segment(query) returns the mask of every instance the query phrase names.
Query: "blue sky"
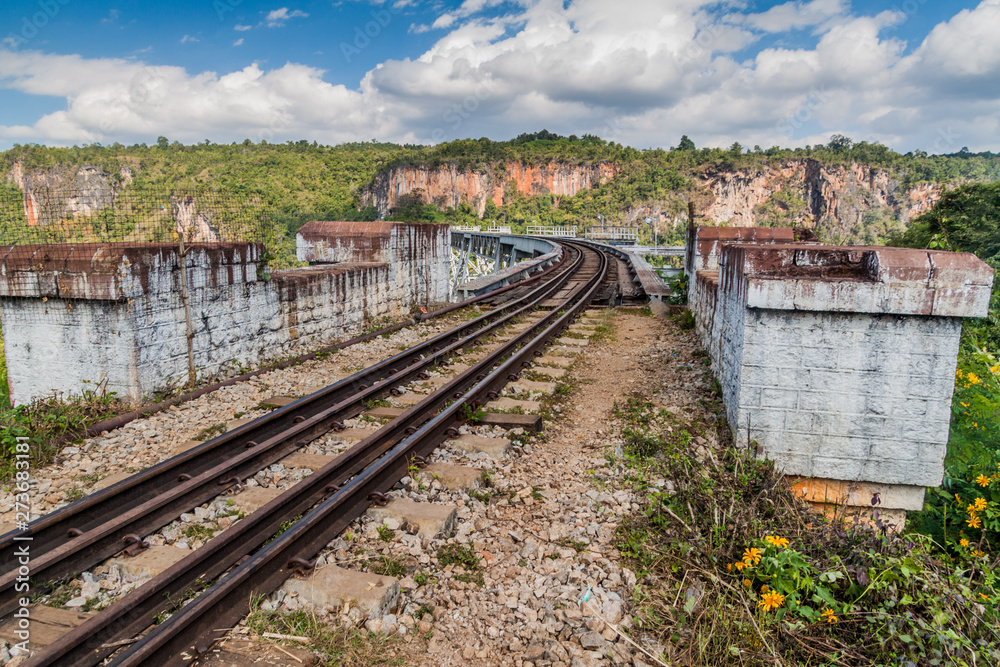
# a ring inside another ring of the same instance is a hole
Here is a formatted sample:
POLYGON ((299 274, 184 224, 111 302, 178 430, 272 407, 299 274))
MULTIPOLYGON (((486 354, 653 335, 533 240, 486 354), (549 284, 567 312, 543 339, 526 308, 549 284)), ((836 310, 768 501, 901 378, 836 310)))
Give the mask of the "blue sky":
POLYGON ((7 0, 0 11, 0 148, 19 143, 153 142, 161 134, 180 141, 315 140, 325 143, 372 139, 429 143, 472 135, 502 139, 544 127, 564 133, 592 133, 640 147, 670 145, 687 133, 700 145, 799 145, 824 141, 833 133, 882 142, 902 151, 1000 150, 1000 0, 940 3, 927 0, 888 0, 851 4, 844 0, 757 3, 644 0, 463 0, 355 0, 260 3, 241 0, 100 3, 87 0, 7 0))

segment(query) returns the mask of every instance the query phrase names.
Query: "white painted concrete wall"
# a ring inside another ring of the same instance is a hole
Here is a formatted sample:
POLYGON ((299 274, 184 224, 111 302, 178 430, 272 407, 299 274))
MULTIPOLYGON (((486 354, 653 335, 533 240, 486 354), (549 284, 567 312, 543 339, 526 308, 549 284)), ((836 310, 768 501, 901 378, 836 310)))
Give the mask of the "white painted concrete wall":
MULTIPOLYGON (((78 394, 102 384, 110 391, 135 399, 188 382, 187 330, 180 292, 179 262, 175 249, 159 248, 155 251, 121 256, 115 266, 92 270, 38 272, 0 266, 0 307, 11 396, 17 405, 55 394, 78 394), (21 296, 10 296, 22 285, 34 285, 21 296)), ((258 275, 257 252, 250 244, 228 257, 198 245, 190 249, 187 261, 195 365, 199 379, 231 375, 263 361, 309 350, 325 341, 358 335, 372 319, 405 317, 412 307, 435 304, 448 299, 449 239, 446 230, 430 236, 433 244, 414 244, 415 236, 404 231, 394 237, 390 261, 323 265, 258 275)))
POLYGON ((714 258, 687 257, 688 267, 706 266, 692 277, 688 303, 696 318, 697 334, 711 357, 713 370, 720 382, 728 421, 738 443, 756 442, 761 454, 776 461, 786 474, 818 479, 885 484, 891 492, 882 495, 890 508, 921 509, 924 486, 939 486, 943 475, 962 317, 986 316, 993 271, 973 255, 896 249, 850 248, 793 244, 719 244, 714 242, 688 245, 688 255, 710 251, 714 258))

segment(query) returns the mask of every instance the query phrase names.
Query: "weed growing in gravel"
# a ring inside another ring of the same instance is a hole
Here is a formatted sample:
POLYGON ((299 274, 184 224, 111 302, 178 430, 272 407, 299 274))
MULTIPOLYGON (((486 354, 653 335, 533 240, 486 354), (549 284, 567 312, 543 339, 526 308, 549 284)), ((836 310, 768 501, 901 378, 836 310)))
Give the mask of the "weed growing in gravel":
POLYGON ((466 404, 462 404, 462 418, 464 422, 471 424, 477 424, 481 422, 487 413, 484 407, 480 406, 473 406, 466 404))
POLYGON ((209 527, 204 525, 191 523, 184 528, 183 535, 189 539, 199 539, 203 541, 207 541, 213 537, 219 529, 218 527, 209 527))
POLYGON ((205 441, 209 440, 214 437, 223 433, 226 432, 226 424, 222 423, 218 423, 206 428, 199 432, 195 437, 195 439, 205 441))
POLYGON ((622 521, 616 545, 643 582, 633 595, 638 627, 658 637, 672 663, 694 665, 961 665, 996 664, 1000 661, 1000 618, 995 573, 983 562, 954 565, 935 558, 928 538, 869 528, 862 524, 828 523, 795 496, 772 462, 759 460, 731 445, 725 425, 719 428, 720 448, 694 447, 691 439, 700 435, 697 424, 686 424, 641 399, 631 399, 617 410, 625 443, 622 449, 628 485, 641 494, 643 511, 622 521))
POLYGON ((389 556, 384 555, 370 558, 363 564, 366 570, 375 574, 399 578, 405 576, 406 572, 406 567, 399 561, 389 556))
POLYGON ((486 492, 475 490, 473 489, 468 492, 470 497, 479 501, 485 504, 489 504, 491 498, 491 494, 486 492))
POLYGON ((385 542, 390 542, 394 539, 395 535, 395 531, 383 524, 377 527, 378 538, 385 542))
POLYGON ((85 490, 81 488, 74 488, 69 490, 65 494, 65 498, 67 502, 74 502, 88 496, 85 490))
MULTIPOLYGON (((65 398, 58 396, 11 408, 2 406, 10 404, 0 395, 0 480, 10 478, 14 472, 15 450, 19 437, 28 438, 29 452, 32 469, 39 468, 52 462, 64 444, 82 434, 87 426, 125 411, 128 407, 112 392, 106 392, 102 385, 99 389, 85 391, 81 396, 65 398)), ((0 377, 0 382, 5 390, 7 385, 5 377, 0 377)), ((2 361, 2 347, 0 347, 0 361, 2 361)))
POLYGON ((446 567, 449 565, 457 565, 461 566, 468 571, 473 571, 478 570, 480 558, 476 556, 471 545, 449 544, 441 545, 436 553, 440 567, 446 567))
POLYGON ((263 596, 251 599, 250 611, 246 618, 247 627, 256 634, 272 633, 287 636, 306 637, 308 641, 305 647, 320 654, 320 665, 347 665, 366 667, 403 665, 405 658, 399 654, 400 640, 394 637, 388 637, 380 633, 370 633, 362 629, 346 629, 334 627, 329 623, 318 618, 313 612, 304 609, 293 612, 265 611, 261 607, 263 596))

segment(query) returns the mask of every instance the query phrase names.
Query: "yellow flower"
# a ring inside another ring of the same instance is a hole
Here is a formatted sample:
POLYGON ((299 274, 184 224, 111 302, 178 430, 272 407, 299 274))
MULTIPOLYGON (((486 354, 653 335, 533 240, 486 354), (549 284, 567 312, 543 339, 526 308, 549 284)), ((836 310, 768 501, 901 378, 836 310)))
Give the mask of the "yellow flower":
POLYGON ((1000 371, 1000 365, 993 365, 995 366, 991 366, 989 370, 992 374, 997 375, 1000 371))
POLYGON ((789 541, 787 538, 769 535, 765 537, 765 541, 774 546, 778 548, 784 548, 789 545, 789 541))
POLYGON ((748 567, 759 563, 762 557, 761 552, 756 547, 744 549, 743 561, 748 567))
POLYGON ((974 372, 969 372, 966 377, 968 382, 973 385, 980 383, 980 379, 974 372))
POLYGON ((738 571, 742 571, 746 566, 747 568, 747 563, 746 563, 742 561, 739 561, 733 564, 737 569, 738 571))
POLYGON ((974 557, 981 557, 985 555, 986 554, 982 551, 977 549, 971 552, 971 556, 974 557))
POLYGON ((784 600, 784 596, 776 591, 769 591, 761 596, 761 598, 758 603, 758 607, 762 607, 765 612, 782 607, 784 600))
POLYGON ((732 564, 727 564, 727 571, 732 571, 732 564))
POLYGON ((987 509, 988 505, 987 501, 981 497, 977 497, 974 502, 973 506, 977 512, 987 509))
POLYGON ((962 502, 960 497, 956 492, 955 496, 956 502, 960 504, 962 502))
POLYGON ((984 488, 990 486, 991 479, 980 473, 976 479, 976 483, 984 488))
POLYGON ((964 402, 960 402, 960 405, 967 408, 968 406, 969 408, 969 404, 964 402))
POLYGON ((751 586, 751 581, 748 579, 744 579, 743 582, 744 586, 749 587, 751 586))
POLYGON ((838 619, 834 612, 831 608, 827 608, 821 614, 822 618, 829 623, 837 623, 838 619))
POLYGON ((979 593, 980 597, 985 600, 987 600, 987 601, 991 599, 989 596, 983 593, 979 593))
POLYGON ((963 374, 962 370, 961 369, 957 369, 956 372, 956 376, 959 378, 961 378, 963 374))
POLYGON ((967 525, 971 528, 980 528, 981 524, 981 520, 980 517, 974 515, 967 521, 967 525))
POLYGON ((968 547, 970 543, 968 539, 964 538, 961 538, 959 544, 963 547, 968 547))

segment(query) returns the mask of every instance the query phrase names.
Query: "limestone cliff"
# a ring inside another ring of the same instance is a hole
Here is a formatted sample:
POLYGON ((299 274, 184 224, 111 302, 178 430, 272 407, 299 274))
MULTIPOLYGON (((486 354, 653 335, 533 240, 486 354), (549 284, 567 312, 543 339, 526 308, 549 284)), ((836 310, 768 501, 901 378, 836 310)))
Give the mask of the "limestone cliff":
POLYGON ((571 165, 555 162, 539 165, 514 162, 495 164, 483 169, 463 169, 453 162, 434 168, 425 165, 396 167, 378 174, 362 193, 363 205, 373 205, 383 214, 395 208, 404 195, 419 194, 425 203, 432 203, 442 208, 456 208, 465 202, 479 215, 483 215, 488 199, 500 207, 515 194, 530 196, 550 194, 555 197, 572 196, 583 190, 598 186, 615 177, 617 173, 616 165, 608 162, 585 165, 571 165))
POLYGON ((869 228, 881 233, 902 225, 931 208, 940 196, 943 184, 920 184, 905 189, 897 176, 886 170, 856 163, 840 166, 825 166, 814 160, 791 160, 751 170, 723 171, 706 171, 698 181, 708 201, 701 211, 710 220, 735 226, 755 226, 763 224, 799 225, 816 228, 829 240, 865 240, 858 235, 869 228))
MULTIPOLYGON (((25 218, 30 226, 45 226, 64 219, 90 216, 113 204, 119 187, 108 174, 96 167, 87 165, 73 168, 59 166, 50 169, 25 172, 20 162, 15 162, 7 178, 23 192, 25 218)), ((132 181, 132 172, 124 167, 120 175, 122 185, 132 181)))

